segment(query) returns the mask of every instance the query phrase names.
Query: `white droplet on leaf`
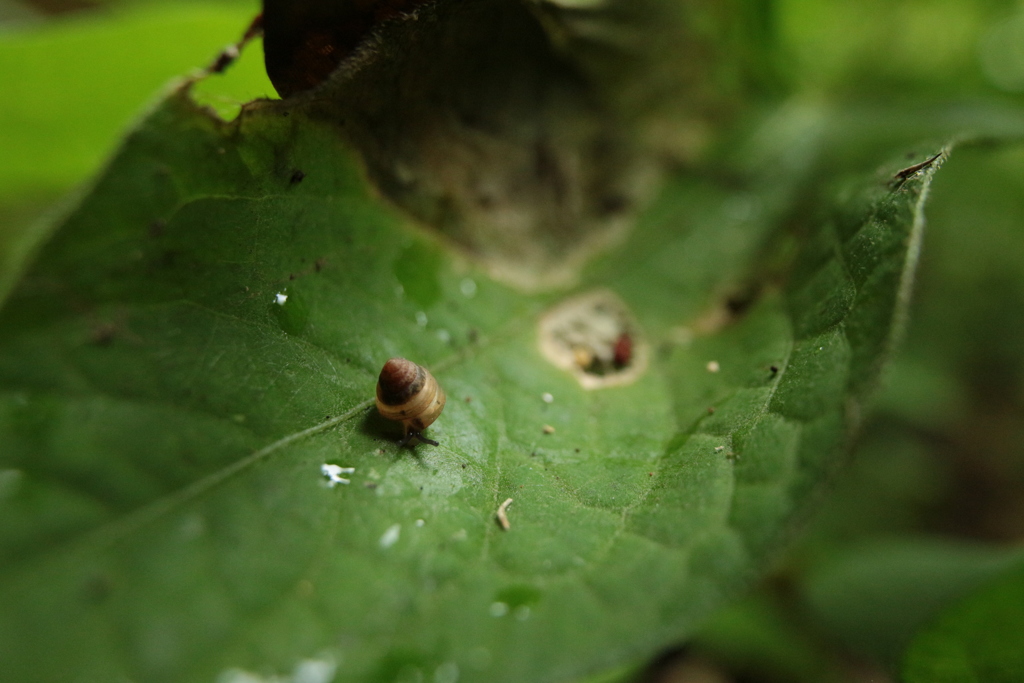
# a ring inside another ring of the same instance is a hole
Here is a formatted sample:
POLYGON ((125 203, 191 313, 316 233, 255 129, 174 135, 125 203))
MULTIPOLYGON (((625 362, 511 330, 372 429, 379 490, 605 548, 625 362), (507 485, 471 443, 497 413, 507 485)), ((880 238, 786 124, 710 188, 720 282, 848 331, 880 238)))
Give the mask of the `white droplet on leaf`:
POLYGON ((401 525, 396 523, 389 527, 388 528, 381 537, 379 542, 381 548, 387 549, 393 546, 398 542, 400 535, 401 525))

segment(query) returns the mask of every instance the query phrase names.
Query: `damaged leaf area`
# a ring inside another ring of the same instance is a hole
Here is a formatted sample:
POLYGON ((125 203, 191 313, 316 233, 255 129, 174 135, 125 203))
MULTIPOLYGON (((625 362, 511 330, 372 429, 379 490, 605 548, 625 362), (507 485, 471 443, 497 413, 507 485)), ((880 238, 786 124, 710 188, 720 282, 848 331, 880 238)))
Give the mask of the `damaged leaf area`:
MULTIPOLYGON (((639 657, 681 636, 762 565, 822 478, 832 469, 892 336, 919 239, 920 207, 933 167, 894 192, 875 180, 853 201, 801 225, 799 255, 761 296, 714 332, 685 336, 678 331, 717 305, 715 294, 682 284, 744 272, 775 220, 766 212, 745 214, 743 249, 722 213, 723 202, 701 180, 676 179, 642 216, 625 249, 630 260, 608 259, 588 267, 586 281, 616 295, 652 349, 647 369, 628 384, 590 391, 540 353, 540 320, 560 302, 559 295, 526 295, 494 281, 379 201, 337 131, 281 104, 252 107, 233 125, 213 120, 180 91, 160 105, 127 141, 103 177, 42 251, 0 313, 1 558, 0 667, 18 681, 70 678, 202 681, 294 674, 303 666, 330 672, 337 681, 393 681, 405 676, 466 681, 560 681, 639 657), (449 397, 445 411, 429 430, 441 446, 399 450, 400 425, 382 420, 371 407, 382 362, 395 355, 411 358, 431 369, 449 397), (495 520, 500 506, 512 497, 514 522, 506 532, 495 520)), ((777 234, 767 244, 790 245, 791 238, 777 234)))
POLYGON ((646 0, 629 9, 618 3, 600 3, 600 7, 568 9, 552 2, 390 0, 373 4, 266 1, 264 20, 267 71, 279 93, 311 118, 330 124, 361 154, 372 182, 392 201, 485 268, 491 276, 528 291, 573 285, 587 259, 623 241, 637 207, 649 200, 664 162, 691 163, 711 141, 710 130, 729 116, 738 94, 728 87, 708 87, 728 81, 720 74, 734 64, 720 44, 729 11, 711 3, 698 3, 703 33, 692 28, 687 13, 660 1, 646 0))
MULTIPOLYGON (((813 184, 770 171, 725 187, 698 173, 665 171, 695 150, 689 124, 652 144, 659 118, 695 123, 728 106, 695 96, 686 115, 667 106, 644 118, 611 95, 625 82, 586 43, 579 2, 396 2, 397 14, 346 16, 346 30, 300 35, 282 49, 300 61, 276 63, 268 33, 268 72, 292 97, 251 103, 229 124, 195 104, 186 85, 169 94, 133 131, 83 200, 56 227, 0 309, 0 669, 13 680, 272 681, 564 682, 640 659, 679 639, 765 566, 837 464, 901 324, 922 234, 924 198, 946 152, 917 167, 813 184), (382 418, 373 404, 380 370, 389 358, 406 358, 430 371, 447 398, 426 439, 402 448, 403 423, 382 418), (334 43, 350 45, 341 56, 318 61, 334 43), (476 63, 454 61, 487 45, 476 63)), ((680 20, 654 1, 644 20, 680 20)), ((636 98, 660 102, 656 89, 636 98)))

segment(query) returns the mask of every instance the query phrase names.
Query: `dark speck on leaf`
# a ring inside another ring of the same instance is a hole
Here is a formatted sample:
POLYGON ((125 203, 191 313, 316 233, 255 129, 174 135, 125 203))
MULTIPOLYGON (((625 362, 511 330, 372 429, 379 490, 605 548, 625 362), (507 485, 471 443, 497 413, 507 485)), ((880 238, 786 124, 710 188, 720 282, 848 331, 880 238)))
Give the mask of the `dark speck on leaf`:
POLYGON ((158 238, 162 236, 166 227, 166 220, 158 219, 151 222, 148 227, 148 233, 151 238, 158 238))
POLYGON ((293 173, 290 178, 290 184, 294 185, 300 183, 304 179, 306 174, 301 170, 296 169, 293 173))
POLYGON ((770 368, 771 374, 774 375, 778 373, 778 367, 774 365, 773 364, 770 368))

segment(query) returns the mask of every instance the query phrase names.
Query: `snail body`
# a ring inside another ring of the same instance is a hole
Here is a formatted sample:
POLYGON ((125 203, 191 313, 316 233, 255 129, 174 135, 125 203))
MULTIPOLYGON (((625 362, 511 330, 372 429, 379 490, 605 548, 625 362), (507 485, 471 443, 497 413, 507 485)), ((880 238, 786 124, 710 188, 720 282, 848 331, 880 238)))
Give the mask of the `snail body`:
POLYGON ((413 438, 438 446, 438 442, 423 436, 422 431, 435 421, 442 411, 446 400, 445 393, 431 373, 420 365, 403 358, 392 358, 386 362, 380 374, 376 390, 376 405, 381 416, 390 420, 402 422, 405 430, 405 437, 402 444, 408 443, 413 438))

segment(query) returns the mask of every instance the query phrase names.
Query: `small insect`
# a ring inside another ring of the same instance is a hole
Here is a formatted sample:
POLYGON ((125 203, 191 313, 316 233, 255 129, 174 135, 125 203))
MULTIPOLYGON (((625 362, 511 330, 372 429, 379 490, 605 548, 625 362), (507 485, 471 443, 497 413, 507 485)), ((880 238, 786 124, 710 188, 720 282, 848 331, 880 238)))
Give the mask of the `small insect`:
POLYGON ((903 169, 894 174, 892 179, 893 187, 893 191, 899 190, 904 184, 918 173, 932 165, 942 156, 943 152, 940 152, 922 162, 903 169))
POLYGON ((414 438, 422 442, 437 446, 438 442, 422 435, 422 431, 435 421, 445 407, 446 395, 431 373, 421 366, 403 358, 392 358, 386 362, 380 374, 376 392, 376 405, 381 416, 387 419, 402 422, 405 429, 405 435, 399 446, 405 446, 414 438))

